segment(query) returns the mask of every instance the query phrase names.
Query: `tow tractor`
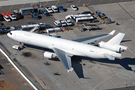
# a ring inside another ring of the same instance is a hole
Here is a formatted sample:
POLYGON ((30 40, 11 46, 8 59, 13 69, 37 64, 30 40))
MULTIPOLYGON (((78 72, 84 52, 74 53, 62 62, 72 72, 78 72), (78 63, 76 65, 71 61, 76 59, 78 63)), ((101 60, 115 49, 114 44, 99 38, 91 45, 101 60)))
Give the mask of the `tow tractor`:
POLYGON ((46 9, 43 9, 43 14, 47 16, 48 16, 50 15, 49 11, 48 13, 46 9))
POLYGON ((38 19, 39 19, 39 17, 37 13, 30 13, 33 18, 38 19))

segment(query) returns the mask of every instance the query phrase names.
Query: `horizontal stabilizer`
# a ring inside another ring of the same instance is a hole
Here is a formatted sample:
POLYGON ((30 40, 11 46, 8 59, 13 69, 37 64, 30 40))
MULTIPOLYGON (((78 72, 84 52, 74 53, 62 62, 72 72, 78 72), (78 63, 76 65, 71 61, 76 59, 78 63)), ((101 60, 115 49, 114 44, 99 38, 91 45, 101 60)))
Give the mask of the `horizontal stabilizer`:
POLYGON ((107 54, 104 54, 105 56, 106 57, 110 60, 115 60, 115 57, 111 55, 107 54))

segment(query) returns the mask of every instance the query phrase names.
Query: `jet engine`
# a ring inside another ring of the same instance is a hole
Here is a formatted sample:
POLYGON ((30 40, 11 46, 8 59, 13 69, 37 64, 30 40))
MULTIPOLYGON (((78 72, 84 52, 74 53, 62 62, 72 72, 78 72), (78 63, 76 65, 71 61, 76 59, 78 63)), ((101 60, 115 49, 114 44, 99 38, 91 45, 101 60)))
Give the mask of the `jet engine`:
POLYGON ((51 59, 53 59, 57 57, 55 53, 45 51, 44 53, 44 57, 51 59))
POLYGON ((127 48, 126 46, 125 46, 114 44, 107 43, 103 41, 102 40, 99 44, 99 48, 100 47, 110 50, 119 52, 123 52, 128 49, 127 48))

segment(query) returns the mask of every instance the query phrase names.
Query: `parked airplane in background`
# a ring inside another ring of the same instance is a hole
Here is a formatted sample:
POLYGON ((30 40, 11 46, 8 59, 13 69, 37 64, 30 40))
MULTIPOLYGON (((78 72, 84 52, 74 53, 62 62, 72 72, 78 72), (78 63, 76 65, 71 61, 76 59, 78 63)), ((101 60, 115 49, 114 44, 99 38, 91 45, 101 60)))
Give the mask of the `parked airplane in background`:
POLYGON ((115 30, 114 30, 108 34, 105 34, 92 37, 75 40, 73 40, 73 41, 60 38, 53 37, 40 34, 38 34, 26 31, 12 31, 7 34, 8 36, 9 37, 19 42, 24 43, 41 47, 46 48, 52 49, 55 52, 51 52, 45 51, 44 53, 44 57, 51 58, 53 58, 52 59, 57 57, 62 63, 64 67, 65 67, 68 72, 73 70, 71 62, 71 58, 73 55, 78 56, 84 56, 92 58, 108 58, 109 60, 113 60, 118 57, 121 57, 121 52, 128 49, 127 48, 126 46, 119 45, 123 38, 125 34, 123 33, 119 33, 107 42, 100 41, 99 46, 100 47, 87 44, 93 42, 100 39, 107 37, 114 34, 115 32, 115 30))

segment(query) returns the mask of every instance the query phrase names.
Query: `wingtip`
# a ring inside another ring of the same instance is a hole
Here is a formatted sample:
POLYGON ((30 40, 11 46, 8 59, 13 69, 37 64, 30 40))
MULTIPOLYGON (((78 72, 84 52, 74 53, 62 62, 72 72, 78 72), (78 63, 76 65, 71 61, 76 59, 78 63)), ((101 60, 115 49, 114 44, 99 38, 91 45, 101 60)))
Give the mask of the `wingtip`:
POLYGON ((73 68, 69 68, 71 69, 67 70, 68 74, 70 71, 73 71, 73 68))
POLYGON ((115 32, 115 30, 114 30, 109 33, 111 35, 113 35, 115 32))

